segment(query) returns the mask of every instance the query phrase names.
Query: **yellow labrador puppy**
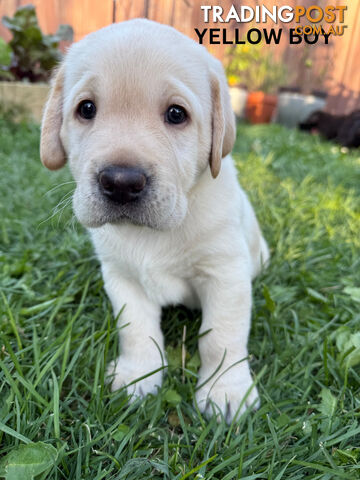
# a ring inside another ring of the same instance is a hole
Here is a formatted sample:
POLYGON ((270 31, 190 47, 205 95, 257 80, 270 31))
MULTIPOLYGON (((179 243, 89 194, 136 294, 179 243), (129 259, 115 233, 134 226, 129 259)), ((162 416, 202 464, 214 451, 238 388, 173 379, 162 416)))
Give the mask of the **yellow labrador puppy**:
POLYGON ((235 142, 235 122, 230 103, 226 79, 221 64, 202 47, 170 27, 142 19, 137 19, 107 27, 89 35, 71 47, 56 74, 43 119, 41 137, 41 160, 48 169, 58 169, 68 162, 76 183, 73 206, 77 218, 89 231, 101 264, 105 287, 116 315, 125 307, 119 318, 121 354, 114 364, 113 389, 126 386, 151 372, 156 372, 127 387, 129 392, 139 396, 155 393, 161 384, 164 358, 164 341, 160 326, 162 306, 182 303, 190 307, 201 307, 203 316, 199 346, 201 361, 196 400, 202 411, 209 412, 215 403, 229 422, 239 410, 258 405, 258 393, 253 385, 247 358, 247 341, 250 327, 251 305, 251 280, 270 256, 250 203, 239 185, 230 153, 235 142))

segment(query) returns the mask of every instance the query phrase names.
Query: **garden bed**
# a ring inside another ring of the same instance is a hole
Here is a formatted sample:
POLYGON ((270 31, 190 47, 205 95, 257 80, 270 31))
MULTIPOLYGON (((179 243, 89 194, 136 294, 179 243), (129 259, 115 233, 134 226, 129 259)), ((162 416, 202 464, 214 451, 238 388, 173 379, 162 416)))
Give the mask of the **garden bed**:
POLYGON ((0 103, 6 107, 8 105, 17 105, 27 113, 34 121, 39 122, 41 121, 42 114, 49 92, 49 85, 44 83, 37 84, 20 82, 0 82, 0 103))

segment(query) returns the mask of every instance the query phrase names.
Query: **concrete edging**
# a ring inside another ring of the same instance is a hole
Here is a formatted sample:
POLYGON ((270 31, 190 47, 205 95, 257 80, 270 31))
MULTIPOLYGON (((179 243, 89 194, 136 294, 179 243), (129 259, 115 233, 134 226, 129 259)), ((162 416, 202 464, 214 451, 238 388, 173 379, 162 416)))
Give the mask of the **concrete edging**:
POLYGON ((40 122, 45 104, 49 94, 50 87, 48 84, 42 83, 7 82, 0 82, 0 103, 6 103, 18 105, 22 107, 30 114, 31 118, 37 122, 40 122))

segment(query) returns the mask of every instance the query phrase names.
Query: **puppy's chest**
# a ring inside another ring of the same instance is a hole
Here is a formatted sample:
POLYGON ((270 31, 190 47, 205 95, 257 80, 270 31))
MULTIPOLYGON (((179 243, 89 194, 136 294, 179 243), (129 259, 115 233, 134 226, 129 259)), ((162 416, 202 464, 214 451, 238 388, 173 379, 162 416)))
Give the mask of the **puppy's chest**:
POLYGON ((148 297, 162 306, 179 304, 181 303, 190 306, 195 306, 195 294, 189 280, 176 272, 172 272, 168 270, 158 269, 154 268, 144 269, 141 268, 137 273, 137 277, 148 297))
POLYGON ((117 268, 120 275, 132 278, 141 285, 147 296, 162 306, 182 303, 190 307, 194 307, 198 304, 192 284, 195 270, 192 257, 167 244, 155 243, 150 244, 140 241, 132 241, 128 238, 111 245, 102 245, 100 260, 105 259, 117 268))
MULTIPOLYGON (((145 255, 139 263, 136 258, 123 260, 119 266, 120 268, 125 270, 139 282, 149 298, 162 306, 171 305, 182 303, 190 306, 194 306, 194 292, 191 283, 192 266, 184 260, 183 265, 173 261, 169 258, 169 262, 164 263, 164 258, 154 257, 145 255)), ((169 257, 169 255, 164 254, 164 257, 169 257)))

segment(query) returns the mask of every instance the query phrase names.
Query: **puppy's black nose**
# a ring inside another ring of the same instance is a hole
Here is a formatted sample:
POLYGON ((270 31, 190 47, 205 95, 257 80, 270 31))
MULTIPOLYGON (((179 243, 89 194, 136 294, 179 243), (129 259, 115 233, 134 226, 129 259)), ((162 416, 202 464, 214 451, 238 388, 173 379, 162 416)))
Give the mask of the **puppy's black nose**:
POLYGON ((147 179, 144 171, 141 168, 117 166, 113 165, 105 168, 99 173, 98 178, 101 192, 108 198, 116 203, 123 204, 137 200, 143 192, 146 186, 147 179))

